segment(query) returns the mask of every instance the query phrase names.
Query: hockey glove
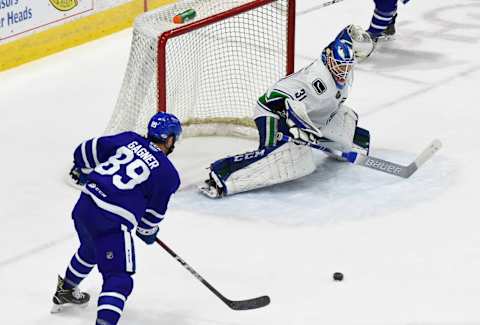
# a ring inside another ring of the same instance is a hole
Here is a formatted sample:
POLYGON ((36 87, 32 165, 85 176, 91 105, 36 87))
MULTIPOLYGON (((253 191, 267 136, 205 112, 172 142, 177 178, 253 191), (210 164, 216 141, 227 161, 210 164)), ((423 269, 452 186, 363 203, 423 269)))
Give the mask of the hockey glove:
POLYGON ((159 231, 159 227, 157 226, 154 227, 150 229, 145 229, 137 226, 136 230, 136 234, 138 238, 139 238, 148 245, 150 245, 154 243, 156 238, 159 231))
POLYGON ((318 137, 316 133, 312 133, 307 130, 299 128, 296 125, 290 126, 287 119, 287 125, 289 125, 289 132, 292 137, 296 140, 300 140, 306 142, 313 143, 317 143, 317 141, 321 138, 319 137, 318 137))
POLYGON ((78 185, 84 185, 87 181, 88 174, 92 171, 89 169, 84 169, 77 167, 74 165, 70 171, 70 176, 74 182, 78 185))
POLYGON ((307 115, 305 105, 301 102, 288 99, 286 101, 286 110, 287 114, 286 123, 289 128, 289 132, 294 139, 303 141, 316 143, 316 141, 322 137, 322 133, 313 123, 307 115))

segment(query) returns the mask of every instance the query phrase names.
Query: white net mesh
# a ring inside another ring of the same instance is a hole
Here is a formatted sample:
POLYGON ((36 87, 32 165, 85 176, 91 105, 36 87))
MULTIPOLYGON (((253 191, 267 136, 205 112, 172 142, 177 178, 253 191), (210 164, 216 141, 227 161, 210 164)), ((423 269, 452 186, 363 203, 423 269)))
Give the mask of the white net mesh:
POLYGON ((246 4, 265 2, 261 0, 195 0, 179 2, 142 15, 135 22, 131 51, 126 73, 115 110, 107 128, 107 134, 128 130, 133 130, 144 135, 149 118, 160 109, 175 114, 182 122, 186 135, 212 134, 237 135, 255 134, 251 117, 254 106, 258 97, 277 80, 285 76, 287 71, 288 23, 288 8, 290 0, 278 0, 240 13, 229 18, 221 19, 223 14, 246 4), (158 58, 159 39, 165 32, 180 27, 194 26, 203 19, 211 16, 208 24, 196 29, 190 29, 184 34, 167 39, 165 51, 165 62, 158 58), (188 9, 194 9, 198 15, 191 24, 175 24, 171 22, 175 15, 188 9), (157 73, 163 64, 166 71, 166 81, 157 73), (165 87, 165 100, 158 96, 160 87, 165 87))

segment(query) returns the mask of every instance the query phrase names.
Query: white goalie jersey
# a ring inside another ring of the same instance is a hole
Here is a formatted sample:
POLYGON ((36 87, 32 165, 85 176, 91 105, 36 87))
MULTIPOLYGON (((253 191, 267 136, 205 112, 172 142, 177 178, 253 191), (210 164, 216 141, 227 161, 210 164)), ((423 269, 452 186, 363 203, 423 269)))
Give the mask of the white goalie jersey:
MULTIPOLYGON (((297 101, 301 101, 305 105, 307 113, 313 123, 322 130, 326 125, 333 114, 337 112, 341 105, 347 98, 350 85, 354 74, 350 73, 348 80, 343 88, 339 89, 327 67, 323 62, 321 57, 308 66, 291 75, 278 81, 267 91, 266 96, 267 100, 275 93, 280 94, 297 101)), ((275 116, 267 109, 260 104, 255 108, 254 118, 262 116, 275 116)))
POLYGON ((342 156, 336 153, 351 152, 358 118, 355 112, 343 103, 347 98, 353 79, 353 67, 355 63, 355 57, 352 40, 349 33, 353 28, 349 25, 322 51, 322 56, 303 69, 278 81, 259 98, 253 115, 259 132, 259 148, 251 152, 217 160, 210 167, 210 174, 205 186, 200 188, 202 192, 210 197, 219 197, 286 182, 311 174, 316 167, 310 147, 283 140, 286 131, 290 134, 287 138, 301 138, 302 134, 311 131, 317 139, 328 142, 330 153, 334 158, 343 160, 342 156))

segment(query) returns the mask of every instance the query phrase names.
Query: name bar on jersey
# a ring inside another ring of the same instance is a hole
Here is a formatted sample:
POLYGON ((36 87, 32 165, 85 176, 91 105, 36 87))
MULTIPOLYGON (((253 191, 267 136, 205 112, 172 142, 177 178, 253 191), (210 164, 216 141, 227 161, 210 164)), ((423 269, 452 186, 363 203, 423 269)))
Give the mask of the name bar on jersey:
POLYGON ((160 165, 156 158, 146 149, 136 141, 133 141, 127 145, 127 149, 128 148, 132 151, 139 157, 148 165, 150 169, 154 169, 160 165))

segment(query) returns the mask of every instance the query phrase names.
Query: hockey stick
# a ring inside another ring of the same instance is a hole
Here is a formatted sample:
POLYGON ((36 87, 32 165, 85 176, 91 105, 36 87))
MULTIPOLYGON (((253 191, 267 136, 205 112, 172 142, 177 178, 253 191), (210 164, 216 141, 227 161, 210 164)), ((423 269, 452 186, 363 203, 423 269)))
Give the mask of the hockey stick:
POLYGON ((344 1, 345 0, 331 0, 312 7, 307 9, 306 10, 297 12, 297 16, 299 16, 316 10, 322 8, 327 7, 334 4, 344 1))
POLYGON ((338 156, 353 164, 362 166, 396 176, 404 178, 408 178, 422 165, 427 161, 440 149, 442 145, 440 141, 436 139, 420 153, 413 162, 406 166, 378 158, 355 152, 342 152, 328 147, 328 146, 295 139, 278 132, 277 136, 280 141, 289 142, 307 146, 331 154, 338 156))
POLYGON ((164 243, 160 239, 156 238, 156 242, 163 248, 183 266, 203 284, 213 293, 229 307, 234 310, 247 310, 259 308, 267 306, 270 302, 269 296, 262 296, 255 298, 244 300, 238 300, 236 301, 228 299, 224 296, 218 291, 188 264, 179 256, 164 243))

